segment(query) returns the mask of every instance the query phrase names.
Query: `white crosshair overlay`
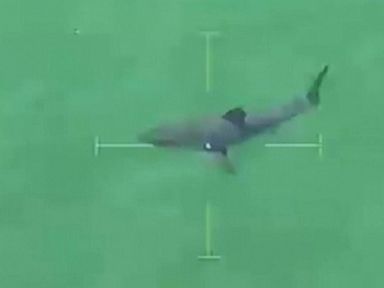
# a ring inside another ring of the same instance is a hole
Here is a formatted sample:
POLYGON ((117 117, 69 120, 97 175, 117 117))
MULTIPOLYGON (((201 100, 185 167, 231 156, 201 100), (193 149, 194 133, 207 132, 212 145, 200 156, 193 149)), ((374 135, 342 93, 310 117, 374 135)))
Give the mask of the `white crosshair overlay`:
POLYGON ((220 260, 222 256, 218 255, 215 255, 212 248, 211 226, 211 211, 209 202, 208 201, 206 205, 205 230, 205 254, 203 255, 198 256, 199 261, 200 260, 220 260))
POLYGON ((101 147, 102 148, 154 148, 154 145, 150 144, 142 143, 101 143, 99 137, 97 136, 95 137, 94 146, 94 156, 96 157, 99 155, 101 147))
POLYGON ((210 92, 211 88, 211 75, 212 71, 211 66, 211 57, 212 53, 211 48, 211 43, 212 37, 221 35, 219 31, 203 31, 201 32, 205 37, 205 58, 206 56, 205 63, 205 72, 206 80, 205 78, 206 93, 210 92))
MULTIPOLYGON (((321 133, 319 133, 317 138, 317 142, 310 142, 290 143, 284 142, 286 143, 266 143, 264 146, 267 148, 317 148, 319 157, 322 157, 323 153, 323 137, 321 133)), ((125 148, 152 148, 156 147, 152 144, 140 143, 101 143, 100 138, 96 135, 94 143, 94 156, 98 156, 100 152, 101 148, 118 148, 116 149, 125 148)))
POLYGON ((318 152, 319 157, 322 157, 323 155, 323 135, 320 133, 318 133, 317 138, 317 142, 294 143, 267 143, 266 142, 265 147, 270 148, 316 148, 318 152))
MULTIPOLYGON (((210 205, 207 201, 206 208, 206 216, 205 247, 205 255, 198 256, 198 260, 220 260, 222 256, 218 255, 214 255, 212 248, 211 229, 211 214, 210 205)), ((271 148, 317 148, 319 157, 322 157, 323 153, 323 136, 319 132, 317 142, 295 143, 266 143, 264 147, 271 148)), ((206 93, 210 92, 211 88, 211 37, 221 34, 217 31, 204 31, 201 33, 205 36, 206 44, 206 56, 205 71, 206 77, 205 81, 206 89, 206 93)), ((96 158, 98 156, 101 148, 154 148, 155 146, 151 144, 139 143, 101 143, 97 135, 94 142, 94 154, 96 158)))

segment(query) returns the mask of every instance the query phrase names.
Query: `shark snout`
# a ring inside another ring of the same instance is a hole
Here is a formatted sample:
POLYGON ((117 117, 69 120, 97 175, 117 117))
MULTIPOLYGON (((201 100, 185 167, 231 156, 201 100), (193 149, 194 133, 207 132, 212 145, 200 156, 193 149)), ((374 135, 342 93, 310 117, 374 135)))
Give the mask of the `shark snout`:
POLYGON ((168 137, 158 129, 155 128, 145 132, 141 133, 137 137, 140 143, 149 144, 151 144, 157 146, 176 146, 176 141, 175 141, 169 137, 168 137))
POLYGON ((139 134, 138 134, 137 138, 140 143, 149 144, 153 144, 152 142, 153 140, 149 132, 144 132, 139 134))

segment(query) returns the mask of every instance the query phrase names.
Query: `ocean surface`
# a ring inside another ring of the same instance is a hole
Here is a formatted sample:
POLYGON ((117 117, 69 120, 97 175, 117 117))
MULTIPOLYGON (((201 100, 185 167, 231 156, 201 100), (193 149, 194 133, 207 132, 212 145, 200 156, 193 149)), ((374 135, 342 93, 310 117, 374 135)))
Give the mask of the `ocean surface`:
POLYGON ((250 0, 113 0, 26 1, 0 0, 0 286, 9 288, 24 287, 93 287, 161 287, 296 287, 383 287, 384 243, 384 165, 383 143, 384 2, 375 0, 304 1, 250 0), (231 149, 228 153, 237 170, 236 176, 227 174, 213 165, 200 153, 147 148, 107 147, 102 145, 137 143, 137 134, 154 125, 182 119, 222 114, 239 105, 247 111, 269 109, 304 93, 325 63, 330 69, 321 91, 321 106, 318 111, 296 118, 273 132, 231 149), (313 147, 265 147, 269 143, 314 143, 313 147))

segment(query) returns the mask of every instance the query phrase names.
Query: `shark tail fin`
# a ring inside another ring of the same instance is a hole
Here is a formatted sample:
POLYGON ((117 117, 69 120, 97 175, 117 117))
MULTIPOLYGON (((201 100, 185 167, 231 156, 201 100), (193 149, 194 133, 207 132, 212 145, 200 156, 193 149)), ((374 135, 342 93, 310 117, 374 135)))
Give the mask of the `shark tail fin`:
POLYGON ((311 105, 316 106, 318 106, 320 103, 320 99, 319 90, 324 78, 327 73, 328 69, 328 65, 325 65, 321 72, 320 72, 310 88, 306 96, 311 105))

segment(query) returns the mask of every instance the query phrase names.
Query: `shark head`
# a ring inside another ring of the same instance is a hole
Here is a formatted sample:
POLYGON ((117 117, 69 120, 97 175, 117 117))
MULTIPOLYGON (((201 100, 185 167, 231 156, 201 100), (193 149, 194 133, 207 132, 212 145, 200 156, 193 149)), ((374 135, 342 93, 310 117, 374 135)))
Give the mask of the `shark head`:
POLYGON ((177 142, 175 138, 169 133, 160 127, 156 127, 158 128, 153 128, 142 133, 138 135, 138 139, 141 143, 150 144, 157 146, 177 146, 177 142))

